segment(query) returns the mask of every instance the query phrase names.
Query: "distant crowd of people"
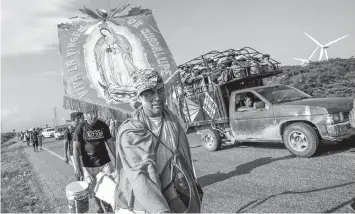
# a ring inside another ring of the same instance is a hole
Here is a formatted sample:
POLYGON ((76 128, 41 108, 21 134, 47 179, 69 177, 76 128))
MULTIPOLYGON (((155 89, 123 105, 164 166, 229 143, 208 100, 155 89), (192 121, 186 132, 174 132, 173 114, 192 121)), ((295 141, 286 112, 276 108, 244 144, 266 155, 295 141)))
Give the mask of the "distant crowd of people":
POLYGON ((206 63, 202 63, 195 65, 190 65, 186 64, 180 67, 181 71, 180 73, 182 82, 185 90, 184 91, 189 95, 198 92, 206 91, 210 85, 217 84, 222 84, 228 82, 232 80, 242 78, 254 74, 260 74, 266 72, 273 71, 277 69, 276 65, 270 61, 270 57, 267 53, 260 58, 254 57, 245 57, 244 55, 240 55, 236 53, 231 53, 226 57, 220 58, 213 57, 206 60, 206 63))
POLYGON ((34 152, 39 152, 39 150, 42 150, 42 142, 44 137, 42 133, 42 129, 38 127, 36 129, 35 127, 33 128, 28 130, 22 131, 18 133, 18 137, 22 142, 26 142, 28 146, 33 146, 34 152))

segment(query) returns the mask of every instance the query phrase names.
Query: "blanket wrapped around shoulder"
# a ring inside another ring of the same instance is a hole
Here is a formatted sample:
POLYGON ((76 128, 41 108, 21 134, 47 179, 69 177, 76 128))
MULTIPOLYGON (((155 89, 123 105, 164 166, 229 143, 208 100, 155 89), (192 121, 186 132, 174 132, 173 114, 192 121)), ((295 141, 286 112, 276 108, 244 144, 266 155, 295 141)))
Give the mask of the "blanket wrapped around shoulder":
POLYGON ((200 212, 201 204, 201 197, 202 189, 199 188, 192 164, 190 148, 188 142, 185 132, 179 122, 178 117, 165 107, 163 113, 163 121, 160 137, 156 136, 152 131, 152 125, 149 119, 144 113, 141 106, 131 118, 122 123, 117 134, 116 145, 116 166, 118 173, 118 182, 116 187, 115 202, 116 209, 123 208, 157 213, 171 210, 175 212, 200 212), (180 197, 184 192, 188 193, 189 200, 186 204, 186 197, 180 197), (186 191, 176 186, 191 187, 186 191), (171 185, 177 180, 181 181, 180 185, 171 185), (177 168, 183 168, 179 173, 177 168), (184 174, 184 179, 181 178, 184 174))

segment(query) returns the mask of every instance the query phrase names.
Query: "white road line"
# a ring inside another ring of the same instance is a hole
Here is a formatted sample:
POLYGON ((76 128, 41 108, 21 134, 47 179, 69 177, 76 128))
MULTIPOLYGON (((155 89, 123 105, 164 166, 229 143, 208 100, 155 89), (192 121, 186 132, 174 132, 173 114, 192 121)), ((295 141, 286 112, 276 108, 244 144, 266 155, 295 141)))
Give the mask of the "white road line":
MULTIPOLYGON (((59 159, 63 159, 61 160, 65 161, 65 158, 57 154, 42 146, 42 148, 46 151, 47 151, 53 155, 59 158, 59 159)), ((69 162, 69 164, 73 166, 72 162, 69 162)))

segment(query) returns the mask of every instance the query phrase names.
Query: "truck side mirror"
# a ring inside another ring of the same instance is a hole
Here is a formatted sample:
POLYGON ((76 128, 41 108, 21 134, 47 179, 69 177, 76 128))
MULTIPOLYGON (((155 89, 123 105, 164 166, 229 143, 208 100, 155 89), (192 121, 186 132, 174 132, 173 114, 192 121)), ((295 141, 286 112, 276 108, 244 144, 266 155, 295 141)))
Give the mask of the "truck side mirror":
POLYGON ((255 102, 255 108, 258 109, 265 109, 265 103, 261 101, 257 102, 255 102))

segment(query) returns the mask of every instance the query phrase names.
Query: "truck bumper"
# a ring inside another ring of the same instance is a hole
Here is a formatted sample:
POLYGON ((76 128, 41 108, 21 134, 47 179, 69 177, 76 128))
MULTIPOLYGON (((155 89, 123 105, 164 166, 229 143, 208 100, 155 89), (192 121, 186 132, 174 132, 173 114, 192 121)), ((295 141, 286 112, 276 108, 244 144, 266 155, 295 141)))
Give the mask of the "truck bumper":
MULTIPOLYGON (((355 109, 354 110, 353 108, 350 112, 349 116, 349 120, 352 127, 355 128, 355 109)), ((354 103, 354 109, 355 107, 355 105, 354 103)), ((353 102, 355 103, 355 101, 353 102)))
POLYGON ((352 126, 348 120, 347 122, 331 125, 325 125, 325 127, 327 131, 327 135, 322 136, 323 139, 331 141, 341 141, 355 135, 355 128, 353 127, 352 126))

